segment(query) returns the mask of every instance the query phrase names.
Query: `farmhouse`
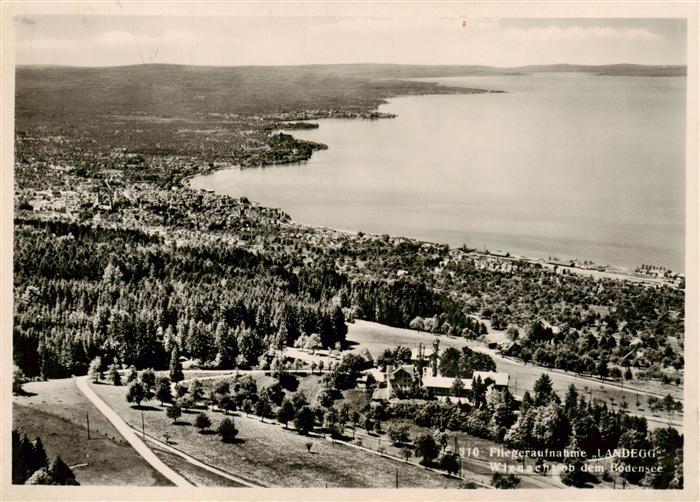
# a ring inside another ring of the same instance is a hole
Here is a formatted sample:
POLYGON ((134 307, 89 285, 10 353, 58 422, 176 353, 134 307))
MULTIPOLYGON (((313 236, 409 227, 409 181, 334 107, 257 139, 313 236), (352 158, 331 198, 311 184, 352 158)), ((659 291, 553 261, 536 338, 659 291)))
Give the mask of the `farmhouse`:
POLYGON ((412 389, 415 377, 415 369, 413 365, 402 365, 394 369, 391 365, 387 366, 388 386, 390 390, 406 392, 412 389))

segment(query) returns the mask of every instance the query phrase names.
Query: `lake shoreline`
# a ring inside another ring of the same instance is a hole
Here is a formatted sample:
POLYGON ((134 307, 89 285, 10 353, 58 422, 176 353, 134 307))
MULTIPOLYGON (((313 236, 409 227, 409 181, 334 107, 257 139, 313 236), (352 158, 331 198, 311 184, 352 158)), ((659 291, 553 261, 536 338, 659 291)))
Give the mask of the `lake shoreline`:
MULTIPOLYGON (((508 251, 499 250, 492 252, 487 249, 483 251, 426 240, 400 235, 391 235, 387 233, 376 233, 307 223, 290 218, 288 224, 321 233, 326 232, 338 233, 357 238, 368 236, 375 238, 386 238, 415 243, 446 246, 452 251, 464 251, 466 255, 481 259, 488 258, 496 260, 512 262, 524 262, 549 268, 555 272, 563 270, 579 275, 621 280, 652 285, 674 285, 675 281, 635 274, 627 268, 611 265, 599 265, 589 261, 584 265, 580 265, 580 260, 574 258, 568 261, 562 260, 550 260, 540 257, 529 256, 521 254, 513 255, 508 251)), ((193 178, 210 175, 217 171, 229 169, 237 169, 241 171, 253 168, 238 166, 231 166, 227 167, 221 167, 206 173, 198 173, 182 179, 183 188, 194 191, 217 192, 208 189, 192 187, 191 182, 193 178)), ((253 200, 253 202, 261 207, 285 211, 284 207, 274 208, 253 200)), ((260 168, 273 167, 286 164, 275 164, 266 166, 260 168)), ((226 197, 237 198, 231 195, 218 193, 226 197)), ((548 254, 541 251, 542 256, 548 254)), ((679 276, 684 274, 673 272, 679 276)))
MULTIPOLYGON (((520 199, 518 194, 529 186, 514 178, 507 189, 516 191, 504 198, 508 192, 492 191, 497 180, 484 171, 484 158, 476 158, 477 164, 453 178, 444 178, 450 173, 438 167, 435 178, 452 179, 444 195, 435 200, 435 183, 416 166, 434 159, 436 165, 444 164, 440 155, 411 150, 408 155, 421 159, 403 166, 395 155, 404 138, 414 144, 421 127, 409 118, 412 112, 429 114, 432 124, 441 117, 452 98, 446 95, 392 96, 385 107, 376 108, 401 122, 395 125, 382 122, 357 126, 357 121, 323 120, 322 128, 279 130, 301 141, 332 146, 333 151, 301 161, 285 161, 252 166, 228 164, 200 172, 203 176, 227 169, 246 170, 244 178, 237 173, 218 177, 200 184, 201 188, 254 200, 266 207, 280 207, 294 216, 295 222, 356 233, 360 231, 377 235, 407 236, 419 242, 447 243, 454 249, 466 243, 478 249, 498 250, 507 250, 531 261, 558 262, 563 266, 616 274, 632 274, 633 270, 651 275, 659 275, 639 268, 644 263, 662 265, 673 271, 683 271, 682 230, 677 230, 675 212, 663 214, 651 209, 641 212, 645 217, 630 219, 640 203, 649 208, 656 207, 641 196, 633 196, 620 207, 624 212, 611 219, 602 210, 587 211, 587 206, 568 205, 569 197, 545 195, 541 204, 530 205, 533 195, 520 199), (263 173, 270 166, 305 166, 299 172, 292 168, 263 173), (569 209, 564 213, 542 209, 553 204, 569 209), (465 198, 454 194, 453 187, 466 187, 465 198), (402 136, 407 121, 414 123, 409 136, 402 136), (477 194, 474 198, 467 179, 473 179, 477 194), (263 167, 256 173, 247 174, 252 167, 263 167), (377 144, 372 137, 377 134, 382 138, 377 144), (338 198, 329 195, 334 191, 338 192, 338 198)), ((488 103, 488 109, 504 110, 504 117, 516 113, 509 107, 522 99, 523 90, 515 88, 516 98, 491 98, 475 95, 473 103, 488 103)), ((597 194, 597 182, 586 182, 580 192, 602 197, 597 207, 617 206, 618 190, 612 195, 607 188, 597 194)), ((471 115, 472 101, 456 96, 458 121, 450 125, 457 126, 471 115)), ((563 179, 581 174, 575 170, 544 184, 548 193, 559 193, 563 179)), ((535 160, 529 158, 526 163, 517 163, 511 170, 520 177, 535 160)), ((499 155, 500 171, 512 148, 499 155)), ((449 146, 438 137, 434 147, 440 151, 449 146)), ((630 194, 635 193, 636 183, 619 187, 630 194)), ((586 179, 597 180, 596 172, 586 168, 586 179)), ((444 128, 440 134, 446 139, 455 129, 444 128)), ((480 83, 468 81, 466 89, 478 88, 480 83)), ((471 126, 466 134, 479 135, 471 126)), ((461 144, 452 150, 467 152, 461 144)), ((628 93, 629 89, 622 87, 616 92, 628 93)), ((453 161, 454 154, 448 153, 447 161, 453 161)), ((591 167, 598 171, 604 169, 603 165, 591 167)), ((435 78, 437 86, 446 85, 435 78)), ((635 156, 625 163, 631 166, 635 156)))

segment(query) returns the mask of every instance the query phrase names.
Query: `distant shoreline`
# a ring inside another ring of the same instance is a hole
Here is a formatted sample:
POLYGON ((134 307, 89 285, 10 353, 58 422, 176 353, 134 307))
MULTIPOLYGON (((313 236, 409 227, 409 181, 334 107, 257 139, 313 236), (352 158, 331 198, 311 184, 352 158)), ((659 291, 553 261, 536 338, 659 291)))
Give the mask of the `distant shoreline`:
MULTIPOLYGON (((557 258, 548 259, 520 254, 512 254, 508 251, 501 250, 491 251, 487 249, 482 251, 464 246, 451 246, 447 244, 417 238, 395 235, 376 233, 307 223, 295 220, 290 218, 289 224, 321 232, 335 232, 356 237, 368 235, 378 238, 387 235, 392 239, 397 239, 414 242, 448 246, 453 251, 461 250, 471 256, 486 259, 492 259, 501 261, 524 262, 544 267, 556 272, 565 270, 578 275, 623 280, 631 282, 661 285, 674 285, 676 277, 685 277, 683 273, 672 271, 673 279, 646 276, 641 274, 636 274, 627 267, 612 265, 599 265, 588 260, 582 263, 580 259, 561 260, 557 258)), ((188 176, 182 179, 182 184, 184 188, 189 190, 211 192, 233 198, 239 198, 231 195, 218 193, 214 190, 191 187, 191 180, 196 177, 211 175, 218 171, 229 169, 237 169, 241 171, 248 169, 241 166, 230 166, 214 169, 205 173, 199 173, 188 176)), ((254 203, 262 207, 272 208, 254 200, 254 203)), ((541 252, 543 257, 548 254, 545 252, 541 252)), ((279 210, 286 211, 281 206, 279 210)))
MULTIPOLYGON (((508 251, 485 252, 475 251, 476 255, 490 256, 495 258, 516 259, 560 269, 566 269, 574 273, 624 279, 653 284, 671 284, 677 277, 684 277, 683 272, 668 270, 668 277, 658 277, 654 275, 634 273, 643 263, 626 263, 622 265, 595 263, 591 260, 585 260, 573 255, 565 254, 566 259, 550 258, 555 254, 545 249, 534 249, 529 257, 527 251, 511 257, 512 251, 502 244, 499 246, 508 251)), ((288 123, 280 122, 280 130, 292 135, 296 140, 308 142, 308 140, 296 137, 299 130, 310 129, 318 129, 317 121, 334 117, 294 117, 291 127, 285 127, 288 123)), ((285 162, 281 162, 257 166, 227 165, 216 166, 194 174, 183 179, 181 183, 191 188, 191 180, 196 176, 205 176, 221 170, 237 168, 241 170, 252 168, 262 168, 283 165, 299 164, 302 162, 285 162)), ((293 220, 295 224, 314 229, 328 229, 351 234, 366 233, 372 235, 380 235, 384 233, 375 229, 371 232, 340 228, 334 225, 330 226, 319 225, 293 220)), ((443 77, 435 78, 405 78, 409 80, 430 81, 446 91, 458 89, 448 82, 441 81, 443 77)), ((420 242, 439 244, 440 241, 429 237, 425 240, 419 237, 404 237, 390 231, 385 232, 396 238, 404 238, 420 242)), ((503 92, 508 91, 490 91, 486 89, 473 89, 465 87, 464 90, 480 93, 503 92)), ((395 114, 380 114, 375 107, 376 118, 394 118, 395 114)), ((391 96, 387 99, 397 99, 405 97, 417 97, 423 94, 410 94, 406 95, 391 96)), ((584 70, 567 69, 560 72, 578 72, 589 73, 584 70)), ((461 246, 452 241, 449 247, 456 249, 461 246)), ((239 194, 254 200, 249 194, 239 194)), ((614 75, 609 73, 598 73, 597 75, 614 75)), ((646 74, 630 76, 658 76, 646 74)), ((269 205, 260 203, 264 207, 275 207, 269 205)), ((436 94, 451 94, 449 91, 436 94)), ((527 73, 515 76, 527 76, 527 73)), ((221 193, 214 187, 214 192, 221 193)), ((681 75, 664 75, 668 76, 683 76, 681 75)), ((555 72, 551 70, 545 73, 555 72)))

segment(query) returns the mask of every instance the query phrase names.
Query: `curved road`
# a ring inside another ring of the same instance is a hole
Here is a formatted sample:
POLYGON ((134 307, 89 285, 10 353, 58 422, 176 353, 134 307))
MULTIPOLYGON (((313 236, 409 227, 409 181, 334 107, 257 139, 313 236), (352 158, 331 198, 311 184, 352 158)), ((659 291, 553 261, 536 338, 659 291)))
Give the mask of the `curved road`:
POLYGON ((126 422, 101 399, 90 387, 88 383, 88 376, 75 378, 75 381, 78 388, 99 410, 112 424, 117 430, 144 459, 174 484, 179 487, 191 487, 195 486, 160 460, 136 434, 126 422))

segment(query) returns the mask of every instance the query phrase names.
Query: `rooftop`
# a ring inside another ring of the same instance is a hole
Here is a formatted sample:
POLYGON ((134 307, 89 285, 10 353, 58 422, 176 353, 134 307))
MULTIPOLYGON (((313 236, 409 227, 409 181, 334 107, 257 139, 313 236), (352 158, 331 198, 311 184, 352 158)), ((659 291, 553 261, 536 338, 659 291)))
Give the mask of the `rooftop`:
POLYGON ((416 376, 415 375, 415 369, 413 365, 409 365, 402 365, 394 369, 391 373, 392 377, 396 375, 398 372, 403 370, 403 371, 407 373, 412 377, 416 376))
MULTIPOLYGON (((423 386, 427 388, 427 387, 438 388, 444 388, 448 389, 452 387, 456 378, 437 376, 427 375, 423 377, 423 386)), ((472 381, 469 379, 461 379, 464 385, 464 389, 471 389, 472 385, 472 381)))
POLYGON ((507 373, 496 372, 478 371, 474 371, 473 375, 473 379, 480 377, 483 382, 488 378, 494 381, 495 385, 500 386, 508 386, 509 382, 509 374, 507 373))

